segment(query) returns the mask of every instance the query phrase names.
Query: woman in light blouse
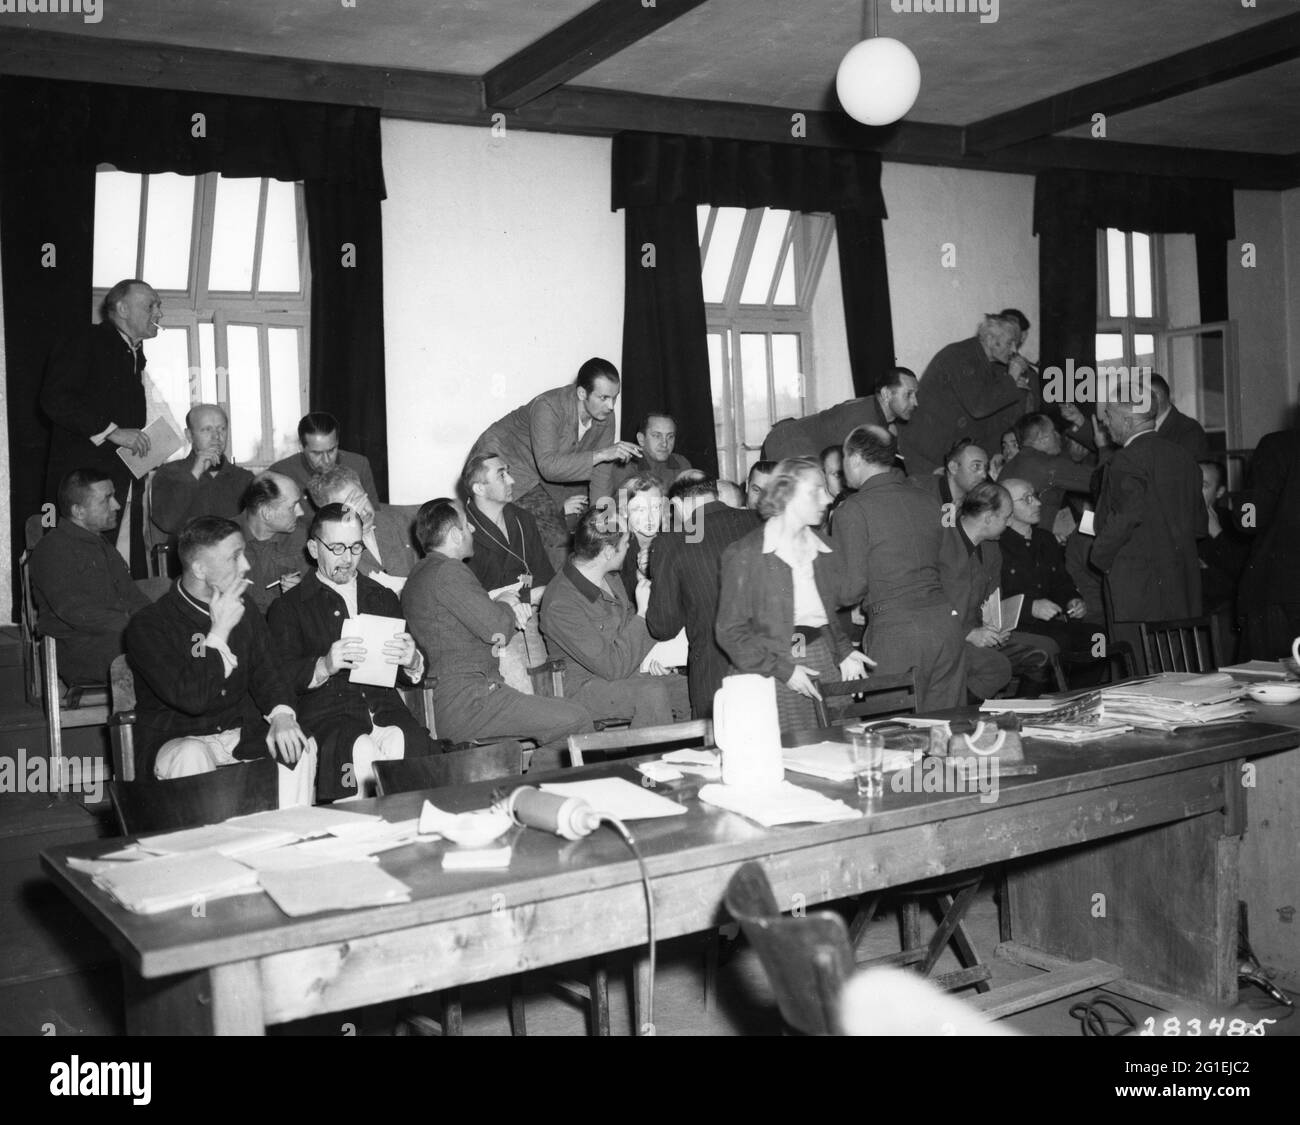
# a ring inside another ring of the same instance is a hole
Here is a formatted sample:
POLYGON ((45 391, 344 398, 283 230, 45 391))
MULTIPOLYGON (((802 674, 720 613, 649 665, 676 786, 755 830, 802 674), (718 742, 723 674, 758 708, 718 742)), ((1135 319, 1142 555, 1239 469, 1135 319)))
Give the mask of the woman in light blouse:
POLYGON ((817 726, 813 700, 820 697, 816 681, 861 678, 873 661, 853 648, 835 618, 844 562, 818 530, 831 500, 820 465, 811 458, 780 461, 764 489, 757 508, 766 524, 728 547, 723 556, 720 599, 715 631, 716 639, 737 672, 772 676, 775 680, 779 720, 783 733, 817 726))

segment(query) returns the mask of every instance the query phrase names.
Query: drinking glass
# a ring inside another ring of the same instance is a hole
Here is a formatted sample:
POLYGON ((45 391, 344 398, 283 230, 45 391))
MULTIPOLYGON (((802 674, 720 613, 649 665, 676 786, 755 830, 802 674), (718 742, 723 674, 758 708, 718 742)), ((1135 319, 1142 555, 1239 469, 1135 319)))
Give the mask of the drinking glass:
POLYGON ((883 793, 883 761, 885 748, 883 735, 872 730, 850 732, 850 754, 859 798, 879 796, 883 793))

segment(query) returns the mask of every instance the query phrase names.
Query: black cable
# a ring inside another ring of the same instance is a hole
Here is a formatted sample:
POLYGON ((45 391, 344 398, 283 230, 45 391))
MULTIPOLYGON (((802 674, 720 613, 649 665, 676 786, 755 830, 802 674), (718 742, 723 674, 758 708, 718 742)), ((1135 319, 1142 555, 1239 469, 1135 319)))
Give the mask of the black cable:
POLYGON ((1137 1030, 1137 1022, 1131 1013, 1123 1006, 1114 1000, 1099 994, 1088 1001, 1076 1003, 1069 1010, 1069 1016, 1081 1020, 1081 1033, 1085 1036, 1115 1036, 1131 1034, 1137 1030), (1107 1019, 1104 1008, 1109 1008, 1121 1018, 1107 1019), (1111 1032, 1112 1023, 1119 1027, 1118 1031, 1111 1032))
MULTIPOLYGON (((601 821, 610 825, 629 847, 640 868, 646 904, 649 952, 648 959, 649 982, 647 991, 645 1021, 642 1026, 650 1029, 649 1034, 654 1034, 654 987, 656 967, 656 931, 653 896, 649 873, 643 858, 629 830, 618 818, 603 813, 599 815, 601 821)), ((642 1035, 642 1028, 636 1028, 635 1034, 642 1035)))

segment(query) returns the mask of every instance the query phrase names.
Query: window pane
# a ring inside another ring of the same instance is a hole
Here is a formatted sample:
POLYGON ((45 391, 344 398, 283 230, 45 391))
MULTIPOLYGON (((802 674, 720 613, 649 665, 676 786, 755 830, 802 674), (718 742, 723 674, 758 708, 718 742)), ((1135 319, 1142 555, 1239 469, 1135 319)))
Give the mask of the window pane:
POLYGON ((1141 367, 1155 367, 1155 340, 1154 335, 1146 334, 1134 334, 1134 365, 1141 367))
POLYGON ((726 377, 723 355, 723 338, 721 333, 709 333, 707 339, 713 412, 715 427, 715 442, 721 459, 725 443, 724 406, 724 393, 723 388, 726 377))
POLYGON ((156 289, 189 290, 190 249, 193 226, 195 179, 171 173, 161 173, 148 176, 146 216, 146 230, 143 277, 156 289))
POLYGON ((230 325, 227 329, 227 348, 229 380, 230 446, 232 459, 241 464, 259 461, 262 439, 262 417, 260 353, 257 327, 245 325, 230 325))
POLYGON ((731 274, 735 253, 745 214, 745 210, 738 208, 719 208, 702 273, 704 300, 709 303, 718 303, 724 300, 728 280, 731 274))
MULTIPOLYGON (((157 337, 145 343, 147 415, 150 421, 161 413, 181 434, 185 417, 191 404, 189 368, 188 330, 183 328, 160 328, 157 337)), ((182 447, 169 460, 178 459, 188 454, 188 448, 182 447)))
POLYGON ((766 304, 774 281, 781 247, 790 218, 789 211, 770 209, 764 212, 741 296, 741 304, 766 304))
POLYGON ((217 184, 210 269, 208 286, 211 290, 251 292, 256 224, 261 181, 257 179, 232 179, 220 177, 217 184))
POLYGON ((276 460, 294 453, 298 448, 297 425, 303 413, 300 390, 299 345, 300 334, 298 328, 268 328, 268 352, 273 440, 272 458, 276 460))
POLYGON ((768 401, 766 335, 759 333, 742 333, 741 338, 741 359, 743 394, 744 444, 752 446, 761 446, 771 424, 768 401))
POLYGON ((300 291, 298 233, 295 184, 270 179, 268 186, 265 226, 258 287, 259 291, 296 292, 300 291))
POLYGON ((1107 230, 1107 253, 1109 304, 1109 316, 1128 316, 1126 261, 1126 240, 1123 232, 1116 230, 1107 230))
POLYGON ((1133 259, 1134 316, 1148 318, 1153 317, 1154 296, 1153 292, 1151 239, 1149 235, 1140 233, 1131 234, 1133 259))
POLYGON ((201 400, 206 403, 220 403, 216 374, 215 351, 215 336, 214 325, 209 322, 199 324, 198 329, 200 364, 200 390, 201 400))
POLYGON ((96 174, 93 249, 92 284, 95 288, 108 289, 119 280, 137 277, 137 253, 140 199, 142 179, 140 174, 106 171, 96 174))
POLYGON ((778 418, 803 416, 803 402, 801 364, 799 350, 799 338, 797 334, 782 333, 772 335, 774 387, 774 414, 778 418))
POLYGON ((1122 363, 1124 359, 1123 335, 1116 333, 1098 333, 1096 337, 1096 357, 1098 362, 1122 363))
POLYGON ((702 247, 711 208, 711 205, 697 205, 697 218, 698 240, 702 247))
POLYGON ((774 304, 779 305, 793 305, 797 304, 794 269, 794 247, 792 243, 787 252, 781 276, 775 296, 774 304))

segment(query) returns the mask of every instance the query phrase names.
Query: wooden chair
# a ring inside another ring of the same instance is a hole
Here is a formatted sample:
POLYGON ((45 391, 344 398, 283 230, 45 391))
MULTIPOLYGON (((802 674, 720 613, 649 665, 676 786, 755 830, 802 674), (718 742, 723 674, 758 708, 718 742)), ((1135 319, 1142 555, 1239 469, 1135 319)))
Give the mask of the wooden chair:
MULTIPOLYGON (((1061 690, 1069 690, 1069 671, 1076 669, 1095 668, 1104 664, 1107 675, 1106 683, 1115 683, 1132 678, 1137 674, 1132 646, 1126 641, 1118 641, 1107 644, 1104 656, 1096 657, 1085 654, 1064 652, 1059 656, 1060 678, 1064 685, 1061 690)), ((1098 626, 1098 632, 1103 628, 1098 626)))
POLYGON ((410 687, 406 686, 398 686, 399 694, 412 714, 427 730, 431 738, 437 740, 432 689, 423 685, 410 687))
POLYGON ((563 674, 567 665, 563 658, 553 658, 527 670, 533 685, 533 695, 554 698, 564 698, 563 674))
POLYGON ((600 730, 594 732, 569 736, 568 745, 571 767, 584 766, 586 754, 593 753, 623 752, 654 747, 668 750, 690 746, 710 746, 713 738, 712 722, 708 720, 694 720, 684 722, 636 729, 600 730))
POLYGON ((118 655, 110 666, 110 687, 111 713, 109 719, 109 730, 114 780, 129 782, 136 780, 136 767, 133 736, 135 719, 136 694, 133 675, 126 655, 118 655))
POLYGON ((724 899, 727 912, 739 923, 746 937, 759 956, 787 1029, 806 1035, 841 1035, 838 1016, 839 998, 844 981, 854 969, 854 960, 844 919, 833 912, 815 912, 796 919, 780 912, 770 883, 759 863, 750 860, 741 866, 731 878, 724 899))
POLYGON ((136 835, 217 823, 231 817, 278 808, 278 784, 277 763, 268 756, 250 761, 224 767, 196 776, 163 781, 158 780, 110 781, 109 793, 123 835, 136 835))
POLYGON ((877 717, 898 714, 915 714, 917 707, 917 693, 915 681, 915 667, 903 673, 886 675, 874 674, 855 680, 820 682, 819 689, 823 698, 814 702, 818 726, 827 727, 866 717, 877 717), (839 707, 827 707, 828 700, 849 696, 849 702, 839 707))
POLYGON ((1139 627, 1142 647, 1149 672, 1183 672, 1204 673, 1216 670, 1219 663, 1210 616, 1142 623, 1139 627))

